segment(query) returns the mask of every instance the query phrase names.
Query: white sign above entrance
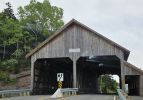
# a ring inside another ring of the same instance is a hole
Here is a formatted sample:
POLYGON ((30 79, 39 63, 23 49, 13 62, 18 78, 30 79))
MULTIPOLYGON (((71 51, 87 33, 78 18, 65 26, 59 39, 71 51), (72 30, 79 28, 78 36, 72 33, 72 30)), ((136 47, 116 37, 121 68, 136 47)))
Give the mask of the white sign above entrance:
POLYGON ((70 48, 69 51, 70 53, 74 52, 72 53, 76 52, 80 52, 80 48, 70 48))

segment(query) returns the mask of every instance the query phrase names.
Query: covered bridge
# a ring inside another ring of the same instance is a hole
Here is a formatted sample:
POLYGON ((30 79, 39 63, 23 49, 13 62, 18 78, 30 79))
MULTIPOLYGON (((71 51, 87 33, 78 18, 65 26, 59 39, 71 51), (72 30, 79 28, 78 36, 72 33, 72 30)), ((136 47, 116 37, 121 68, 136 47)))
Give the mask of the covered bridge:
POLYGON ((116 43, 93 30, 79 22, 73 19, 64 26, 54 34, 26 55, 26 57, 31 59, 31 78, 32 76, 31 87, 32 89, 34 94, 44 94, 53 93, 57 88, 57 81, 56 77, 57 73, 61 72, 64 73, 64 78, 63 87, 66 88, 74 87, 75 88, 79 88, 80 93, 98 93, 99 91, 98 81, 98 77, 103 74, 115 74, 119 76, 120 78, 120 88, 124 88, 126 83, 127 85, 128 83, 129 90, 129 94, 136 95, 142 95, 143 97, 143 71, 131 64, 127 62, 130 52, 129 50, 121 46, 116 43))

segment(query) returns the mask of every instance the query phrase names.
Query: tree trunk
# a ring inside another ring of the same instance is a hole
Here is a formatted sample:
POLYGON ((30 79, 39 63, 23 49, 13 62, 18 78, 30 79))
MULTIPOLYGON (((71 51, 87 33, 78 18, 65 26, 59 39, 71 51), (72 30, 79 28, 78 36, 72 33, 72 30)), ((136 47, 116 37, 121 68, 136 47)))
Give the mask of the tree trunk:
POLYGON ((4 44, 3 55, 3 60, 5 57, 6 50, 5 52, 6 48, 5 50, 6 46, 4 44))
MULTIPOLYGON (((17 41, 17 43, 16 50, 20 49, 19 48, 19 45, 17 41)), ((18 55, 16 51, 16 57, 16 59, 18 55)))

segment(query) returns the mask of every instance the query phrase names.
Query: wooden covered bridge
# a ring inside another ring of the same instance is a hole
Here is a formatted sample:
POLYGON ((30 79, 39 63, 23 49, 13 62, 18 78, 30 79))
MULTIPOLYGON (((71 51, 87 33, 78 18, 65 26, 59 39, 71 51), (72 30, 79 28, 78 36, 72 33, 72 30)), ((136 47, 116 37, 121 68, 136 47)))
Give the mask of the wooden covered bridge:
POLYGON ((129 94, 136 95, 142 95, 143 97, 143 71, 131 64, 127 62, 130 52, 129 50, 121 46, 116 43, 93 30, 79 22, 73 19, 64 26, 54 34, 42 43, 39 45, 28 54, 27 53, 26 57, 31 59, 31 78, 32 76, 31 87, 32 89, 34 94, 44 94, 53 93, 57 88, 57 81, 56 76, 58 72, 60 72, 64 73, 64 79, 63 86, 64 88, 68 88, 72 87, 79 88, 79 91, 85 93, 98 93, 99 91, 98 81, 98 77, 103 74, 115 74, 119 76, 120 80, 120 88, 124 88, 126 83, 127 85, 128 83, 129 90, 129 94))

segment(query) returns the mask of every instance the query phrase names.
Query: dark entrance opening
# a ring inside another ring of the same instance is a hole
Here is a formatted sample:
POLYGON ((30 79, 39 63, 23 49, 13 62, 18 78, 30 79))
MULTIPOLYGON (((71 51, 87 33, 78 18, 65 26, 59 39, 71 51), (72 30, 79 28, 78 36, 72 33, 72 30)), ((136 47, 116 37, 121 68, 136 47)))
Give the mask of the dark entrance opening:
POLYGON ((35 62, 34 67, 34 75, 33 90, 33 94, 38 95, 43 94, 41 95, 46 94, 52 94, 56 91, 58 87, 57 78, 57 73, 64 73, 63 89, 64 88, 71 88, 73 84, 72 85, 73 81, 73 63, 71 59, 69 58, 48 58, 44 59, 39 59, 35 62))
POLYGON ((79 88, 79 92, 82 93, 100 93, 99 89, 99 85, 98 78, 100 75, 108 74, 117 75, 120 77, 121 71, 120 63, 120 59, 116 56, 112 55, 114 56, 110 56, 106 55, 108 56, 101 56, 85 57, 80 57, 77 62, 77 87, 79 88))
POLYGON ((125 78, 125 84, 128 84, 128 94, 130 95, 134 95, 139 96, 140 95, 139 92, 140 87, 138 86, 140 86, 139 81, 140 83, 140 76, 138 75, 126 75, 125 78))

